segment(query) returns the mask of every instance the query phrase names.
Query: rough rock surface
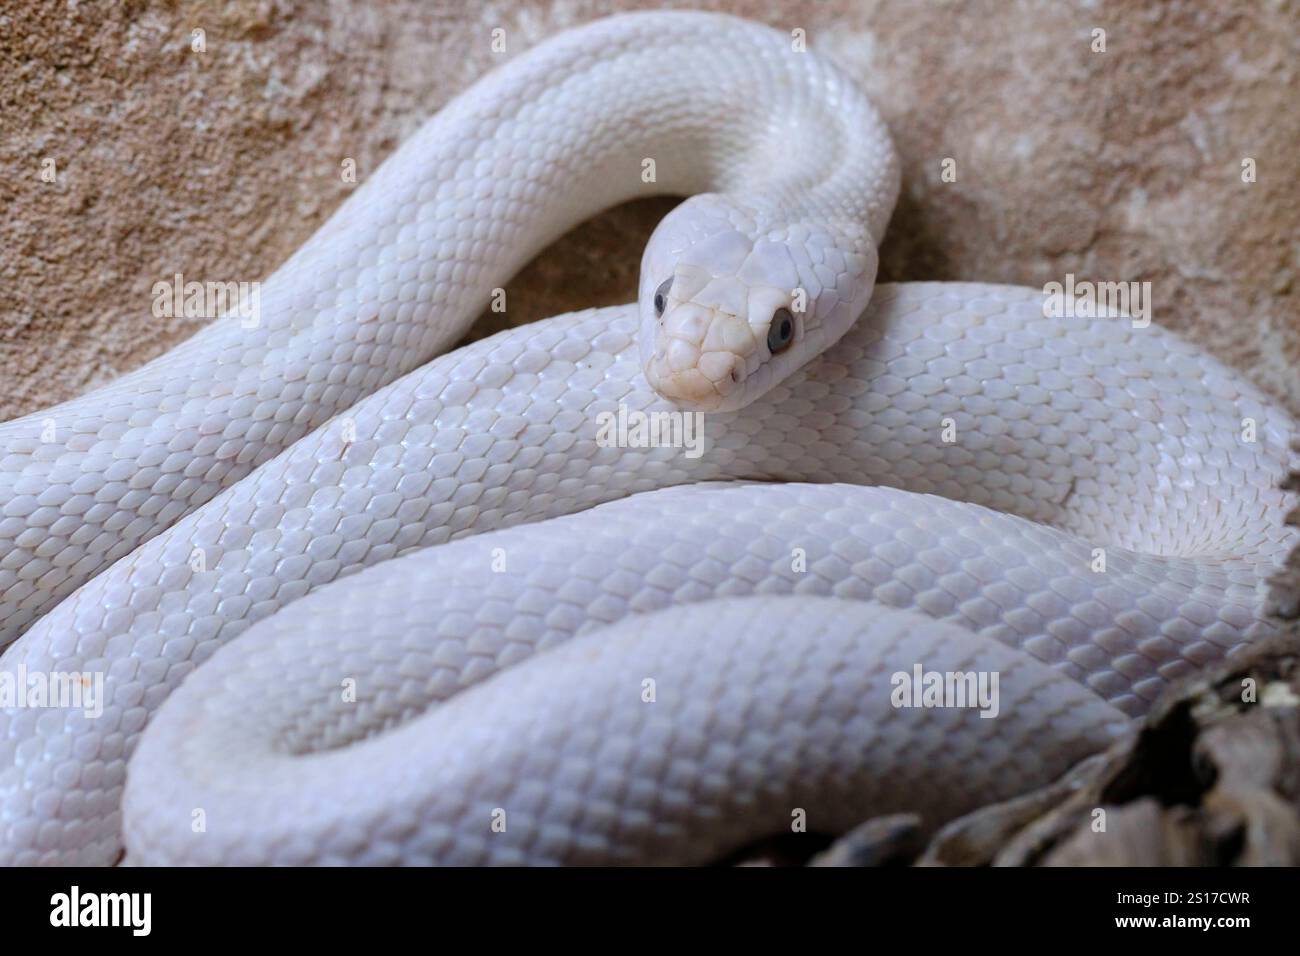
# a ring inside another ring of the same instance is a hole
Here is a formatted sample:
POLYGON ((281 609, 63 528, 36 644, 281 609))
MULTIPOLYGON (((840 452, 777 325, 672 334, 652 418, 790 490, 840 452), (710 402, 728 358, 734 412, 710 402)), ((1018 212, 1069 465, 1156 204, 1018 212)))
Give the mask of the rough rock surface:
MULTIPOLYGON (((342 163, 354 159, 359 182, 426 117, 489 68, 558 30, 636 3, 577 0, 463 3, 400 0, 374 5, 282 0, 72 0, 59 4, 0 0, 0 316, 1 420, 71 397, 141 364, 194 332, 192 321, 153 317, 150 287, 178 272, 199 280, 246 281, 265 277, 317 227, 352 188, 341 176, 342 163), (506 51, 492 52, 492 29, 505 29, 506 51)), ((1300 193, 1293 187, 1300 118, 1294 107, 1300 13, 1293 3, 1219 5, 1190 0, 1047 3, 997 0, 918 4, 912 0, 697 0, 694 6, 729 10, 806 33, 811 47, 835 57, 873 94, 890 123, 903 160, 905 186, 882 258, 885 279, 981 279, 1039 285, 1074 275, 1098 281, 1151 281, 1155 321, 1188 333, 1299 412, 1300 300, 1300 193), (1242 182, 1242 161, 1255 160, 1256 182, 1242 182), (1094 29, 1106 30, 1106 52, 1094 51, 1094 29), (955 160, 956 182, 944 182, 944 160, 955 160)), ((579 229, 539 258, 509 289, 509 323, 632 298, 640 248, 670 199, 622 207, 579 229)))

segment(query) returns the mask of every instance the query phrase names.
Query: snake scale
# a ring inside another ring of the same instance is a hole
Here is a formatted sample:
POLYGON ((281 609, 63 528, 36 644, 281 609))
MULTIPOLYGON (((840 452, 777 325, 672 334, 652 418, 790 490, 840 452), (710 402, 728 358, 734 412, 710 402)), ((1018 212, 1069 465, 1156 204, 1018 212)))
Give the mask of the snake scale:
POLYGON ((1262 609, 1263 582, 1291 544, 1280 484, 1295 423, 1239 375, 1167 331, 1119 316, 1047 316, 1037 290, 968 283, 874 284, 878 246, 898 190, 899 166, 880 116, 842 73, 780 32, 721 15, 672 12, 618 16, 563 33, 513 60, 455 99, 399 149, 265 285, 255 327, 222 317, 184 344, 103 390, 0 428, 0 672, 102 674, 103 711, 11 706, 0 712, 0 861, 20 864, 137 863, 498 863, 707 862, 806 817, 808 830, 835 834, 873 813, 919 808, 929 824, 1048 781, 1116 736, 1172 680, 1276 630, 1262 609), (655 191, 687 195, 646 244, 637 303, 555 317, 445 353, 504 281, 549 241, 602 208, 655 191), (898 706, 892 678, 916 668, 998 675, 996 709, 898 706), (699 448, 603 438, 603 418, 656 415, 699 423, 699 448))

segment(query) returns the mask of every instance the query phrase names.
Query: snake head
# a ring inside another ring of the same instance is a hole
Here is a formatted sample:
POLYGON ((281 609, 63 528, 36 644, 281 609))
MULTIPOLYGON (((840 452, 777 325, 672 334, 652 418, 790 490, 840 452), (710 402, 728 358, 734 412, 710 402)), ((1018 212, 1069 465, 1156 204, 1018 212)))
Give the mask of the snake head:
POLYGON ((829 230, 789 224, 775 229, 752 210, 742 210, 723 196, 707 194, 688 199, 665 218, 648 243, 642 263, 640 298, 640 348, 643 373, 653 391, 680 408, 699 411, 734 411, 749 404, 818 355, 844 333, 866 300, 854 292, 863 286, 868 293, 874 274, 874 258, 845 251, 846 236, 829 230), (826 268, 827 262, 839 262, 839 269, 826 268))
POLYGON ((650 306, 657 320, 650 337, 653 345, 643 367, 650 388, 679 407, 702 411, 726 411, 741 408, 756 396, 750 376, 806 336, 802 314, 795 312, 792 292, 771 286, 749 286, 734 276, 714 276, 697 267, 681 265, 656 288, 650 306))

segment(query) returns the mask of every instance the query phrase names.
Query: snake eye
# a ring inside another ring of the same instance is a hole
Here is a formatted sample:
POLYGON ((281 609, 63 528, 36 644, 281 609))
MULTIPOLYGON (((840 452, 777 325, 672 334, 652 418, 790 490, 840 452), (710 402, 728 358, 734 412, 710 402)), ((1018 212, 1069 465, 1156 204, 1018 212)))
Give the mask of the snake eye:
POLYGON ((787 348, 793 342, 795 329, 793 316, 789 309, 781 308, 774 313, 767 337, 767 346, 771 354, 776 354, 787 348))
POLYGON ((674 279, 670 277, 659 285, 655 292, 653 302, 655 313, 657 317, 662 317, 667 305, 667 297, 674 279))

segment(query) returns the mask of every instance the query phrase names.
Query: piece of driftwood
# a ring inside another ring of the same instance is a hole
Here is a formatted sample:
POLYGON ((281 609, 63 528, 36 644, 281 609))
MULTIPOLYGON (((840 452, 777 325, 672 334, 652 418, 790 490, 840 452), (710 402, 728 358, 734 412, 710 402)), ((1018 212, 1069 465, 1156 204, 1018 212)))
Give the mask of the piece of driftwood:
POLYGON ((911 862, 926 847, 921 817, 911 814, 896 814, 873 818, 860 825, 834 842, 830 848, 812 858, 808 865, 819 867, 853 867, 899 865, 911 862))
MULTIPOLYGON (((1270 581, 1270 593, 1269 597, 1272 614, 1285 620, 1300 620, 1300 546, 1291 552, 1287 565, 1270 581)), ((1300 471, 1293 471, 1281 485, 1284 491, 1300 492, 1300 471)), ((1287 523, 1294 526, 1300 526, 1300 503, 1288 513, 1286 519, 1287 523)), ((1294 450, 1300 455, 1300 440, 1293 445, 1294 450)))

